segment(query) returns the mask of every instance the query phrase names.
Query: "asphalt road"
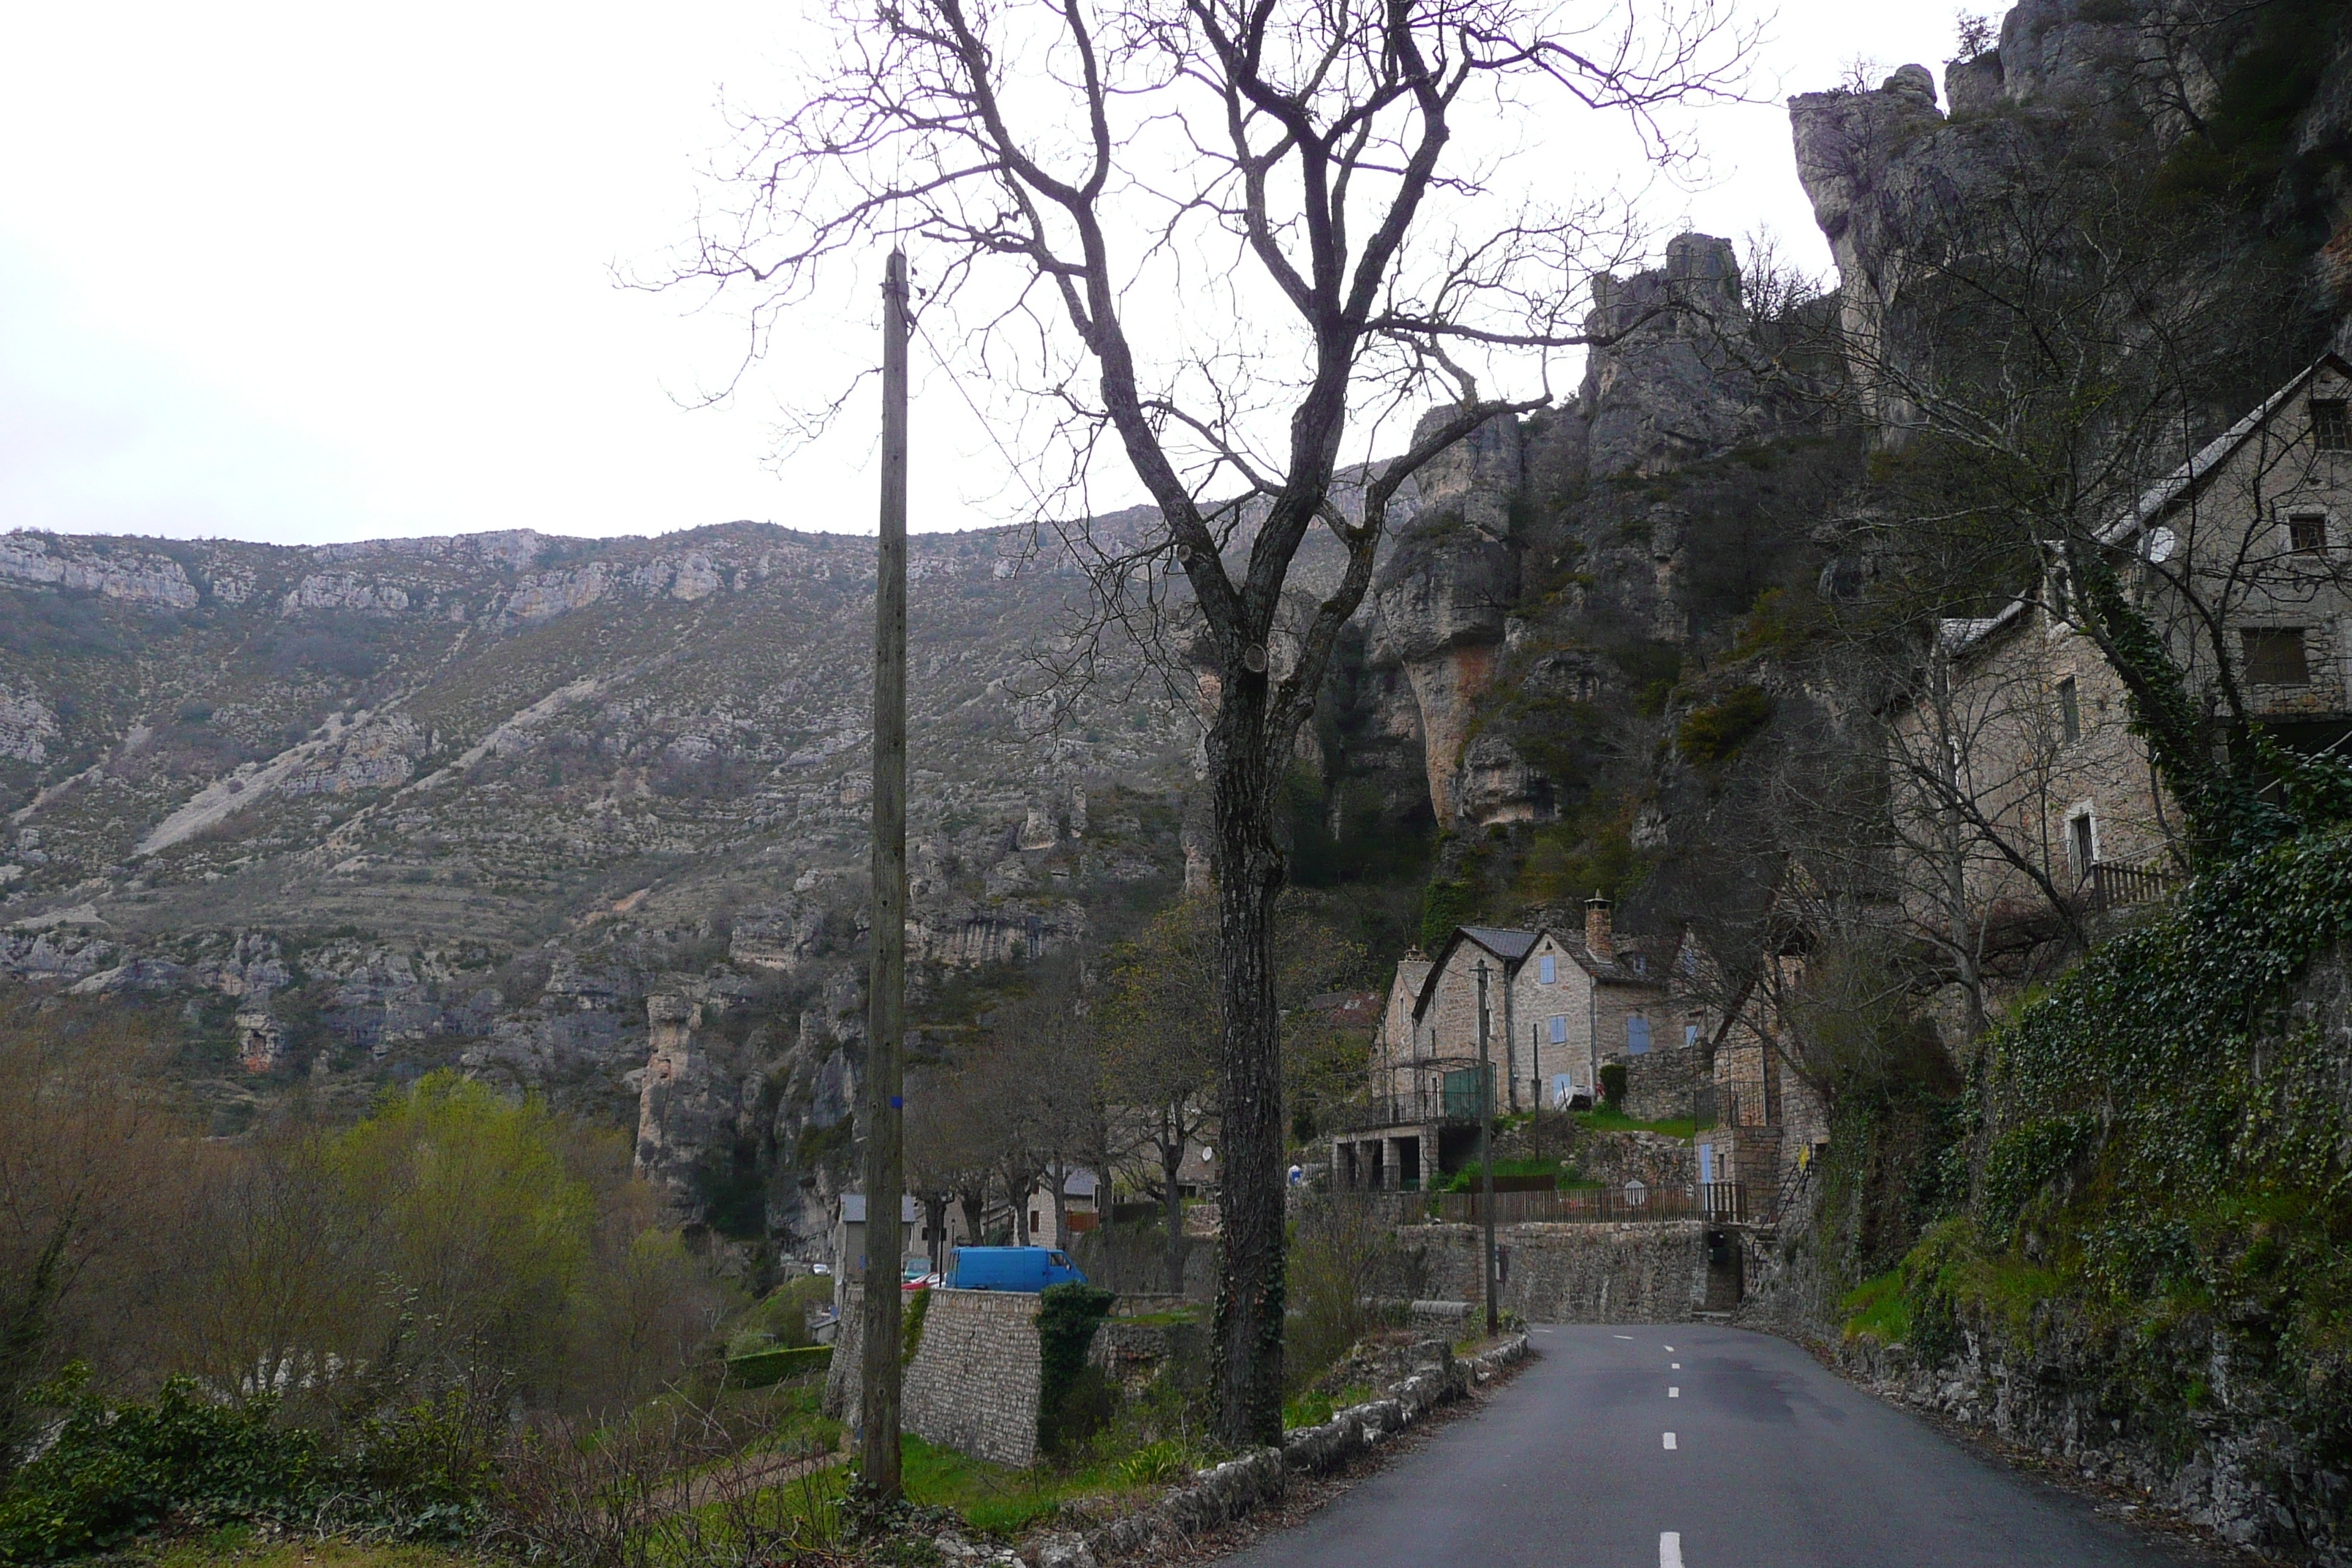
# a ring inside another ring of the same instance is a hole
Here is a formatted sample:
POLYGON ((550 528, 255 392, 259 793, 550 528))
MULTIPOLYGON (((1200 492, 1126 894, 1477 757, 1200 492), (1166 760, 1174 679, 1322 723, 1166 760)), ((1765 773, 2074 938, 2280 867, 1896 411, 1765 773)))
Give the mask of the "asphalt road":
POLYGON ((1299 1527, 1264 1539, 1229 1561, 1236 1568, 2152 1568, 2208 1561, 2095 1513, 2091 1503, 1982 1458, 1918 1420, 1839 1380, 1790 1343, 1761 1334, 1707 1325, 1537 1328, 1534 1342, 1542 1355, 1484 1406, 1360 1483, 1299 1527))

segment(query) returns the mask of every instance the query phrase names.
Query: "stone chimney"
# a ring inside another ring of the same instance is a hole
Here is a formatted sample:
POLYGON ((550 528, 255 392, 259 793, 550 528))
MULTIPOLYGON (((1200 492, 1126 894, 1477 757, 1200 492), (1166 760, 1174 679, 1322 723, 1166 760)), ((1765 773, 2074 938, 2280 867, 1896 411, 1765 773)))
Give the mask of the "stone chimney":
POLYGON ((1612 918, 1613 902, 1597 892, 1585 902, 1585 944, 1594 962, 1604 963, 1613 962, 1614 954, 1612 918))

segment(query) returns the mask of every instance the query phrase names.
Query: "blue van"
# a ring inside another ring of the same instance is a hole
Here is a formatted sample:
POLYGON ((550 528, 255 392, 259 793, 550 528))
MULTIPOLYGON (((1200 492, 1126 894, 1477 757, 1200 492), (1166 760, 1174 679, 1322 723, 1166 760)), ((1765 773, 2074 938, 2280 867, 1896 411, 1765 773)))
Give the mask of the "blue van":
POLYGON ((946 1282, 950 1289, 1037 1293, 1055 1284, 1069 1282, 1086 1283, 1085 1277, 1063 1250, 1041 1247, 966 1247, 956 1248, 946 1282))

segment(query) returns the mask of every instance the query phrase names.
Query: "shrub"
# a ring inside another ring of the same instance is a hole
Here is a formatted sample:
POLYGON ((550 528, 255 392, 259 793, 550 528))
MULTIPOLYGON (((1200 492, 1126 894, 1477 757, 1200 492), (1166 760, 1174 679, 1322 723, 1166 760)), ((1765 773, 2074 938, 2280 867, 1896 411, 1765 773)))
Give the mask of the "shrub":
POLYGON ((1622 1063, 1608 1063, 1601 1068, 1601 1081, 1604 1103, 1612 1111, 1621 1110, 1627 1090, 1628 1074, 1626 1066, 1622 1063))
POLYGON ((1100 1371, 1087 1364, 1087 1353, 1099 1323, 1117 1298, 1113 1292, 1088 1284, 1068 1282, 1049 1287, 1042 1295, 1036 1320, 1040 1342, 1039 1447, 1046 1454, 1059 1454, 1086 1437, 1109 1419, 1116 1398, 1100 1371))
POLYGON ((1676 743, 1683 755, 1692 763, 1705 767, 1727 760, 1772 718, 1772 700, 1760 686, 1748 685, 1738 688, 1717 701, 1691 710, 1677 729, 1676 743))
POLYGON ((764 1350, 729 1358, 726 1363, 726 1381, 729 1386, 745 1389, 759 1388, 828 1369, 834 1347, 827 1345, 811 1345, 764 1350))
POLYGON ((175 1514, 221 1521, 304 1512, 317 1489, 320 1459, 313 1433, 271 1426, 274 1401, 263 1398, 233 1405, 207 1401, 191 1378, 167 1379, 153 1405, 110 1406, 87 1389, 88 1368, 77 1363, 46 1391, 42 1404, 65 1413, 49 1447, 18 1470, 0 1501, 0 1563, 43 1562, 110 1547, 175 1514))

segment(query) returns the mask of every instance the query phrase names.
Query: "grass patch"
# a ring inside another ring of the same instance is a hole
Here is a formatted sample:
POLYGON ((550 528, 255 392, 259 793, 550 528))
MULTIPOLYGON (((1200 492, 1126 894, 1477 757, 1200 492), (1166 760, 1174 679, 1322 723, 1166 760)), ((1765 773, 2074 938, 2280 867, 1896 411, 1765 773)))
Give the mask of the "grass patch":
MULTIPOLYGON (((1494 1173, 1497 1178, 1513 1177, 1551 1178, 1556 1184, 1564 1184, 1560 1163, 1556 1160, 1529 1157, 1499 1159, 1494 1163, 1494 1173)), ((1483 1180, 1483 1168, 1474 1161, 1454 1173, 1442 1190, 1450 1193, 1463 1193, 1480 1190, 1483 1180)))
POLYGON ((1284 1426, 1286 1430, 1318 1426, 1328 1421, 1338 1411, 1369 1401, 1372 1396, 1372 1390, 1361 1385, 1349 1385, 1334 1393, 1310 1389, 1286 1402, 1284 1408, 1284 1426))
POLYGON ((365 1544, 337 1540, 257 1542, 253 1527, 235 1524, 174 1542, 149 1560, 157 1568, 485 1568, 487 1560, 452 1550, 415 1544, 365 1544))
POLYGON ((1845 1315, 1843 1336, 1847 1340, 1869 1339, 1883 1344, 1908 1342, 1911 1327, 1910 1303, 1904 1292, 1903 1271, 1898 1266, 1867 1280, 1843 1298, 1840 1305, 1845 1315))
POLYGON ((1641 1121, 1603 1106, 1591 1110, 1572 1112, 1580 1127, 1595 1131, 1648 1131, 1687 1140, 1705 1128, 1716 1125, 1712 1121, 1703 1122, 1688 1117, 1657 1121, 1641 1121))
MULTIPOLYGON (((1136 1453, 1097 1458, 1065 1468, 1042 1464, 1020 1470, 974 1458, 910 1436, 901 1438, 902 1484, 909 1502, 950 1510, 975 1532, 1013 1535, 1057 1515, 1067 1504, 1131 1493, 1149 1484, 1188 1478, 1197 1461, 1164 1444, 1136 1453)), ((793 1479, 765 1494, 783 1513, 808 1518, 824 1529, 856 1478, 855 1462, 793 1479)), ((412 1568, 452 1568, 447 1564, 418 1563, 412 1568)))
POLYGON ((1066 1471, 1041 1467, 1017 1470, 982 1461, 908 1436, 903 1439, 903 1479, 908 1499, 919 1504, 953 1510, 975 1531, 1011 1534, 1054 1515, 1067 1502, 1121 1491, 1130 1486, 1117 1461, 1095 1461, 1066 1471))

